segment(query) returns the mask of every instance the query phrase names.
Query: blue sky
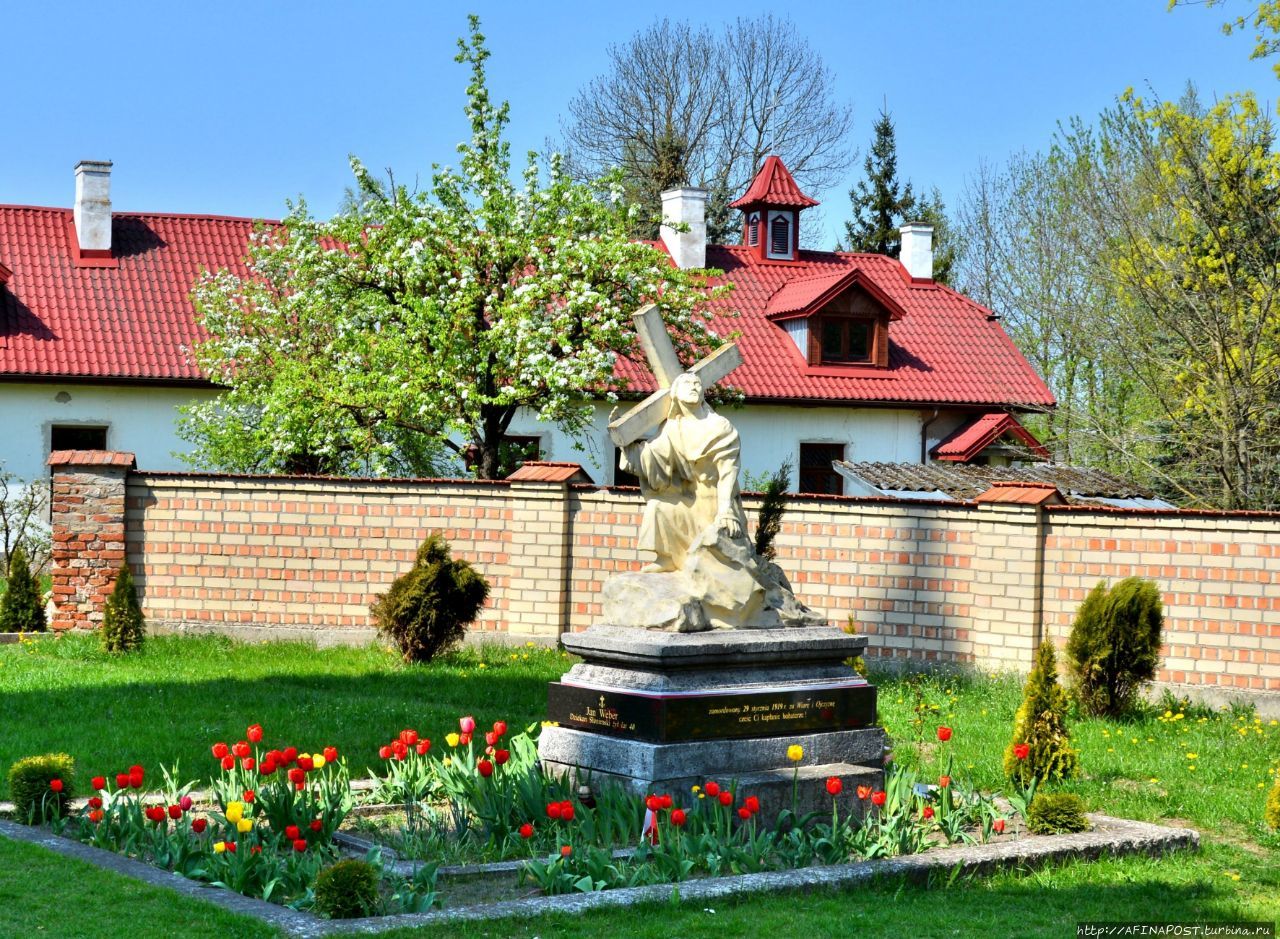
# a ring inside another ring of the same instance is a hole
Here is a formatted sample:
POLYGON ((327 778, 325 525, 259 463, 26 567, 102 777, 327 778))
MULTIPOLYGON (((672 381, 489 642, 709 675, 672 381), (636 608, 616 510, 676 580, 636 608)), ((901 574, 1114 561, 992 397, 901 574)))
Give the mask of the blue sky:
MULTIPOLYGON (((404 181, 452 158, 466 130, 461 109, 467 76, 452 58, 469 9, 481 14, 491 50, 490 90, 511 101, 513 149, 541 148, 575 91, 606 66, 606 49, 663 15, 715 24, 785 7, 756 2, 683 4, 370 2, 70 3, 13 3, 4 11, 4 95, 0 105, 0 203, 70 205, 74 163, 81 158, 114 160, 113 203, 118 211, 180 212, 279 217, 285 198, 303 194, 318 215, 333 211, 350 179, 346 154, 355 152, 373 168, 392 167, 404 181)), ((978 163, 1046 145, 1060 118, 1095 114, 1130 84, 1174 98, 1191 79, 1206 98, 1248 88, 1272 102, 1280 90, 1269 63, 1249 61, 1250 35, 1224 37, 1217 27, 1226 14, 1247 9, 1237 0, 1212 10, 1197 6, 1166 12, 1164 0, 977 2, 973 0, 897 0, 796 5, 787 12, 839 78, 834 93, 855 107, 854 145, 865 152, 873 118, 886 99, 897 123, 901 173, 919 185, 937 185, 951 204, 978 163)), ((845 187, 820 194, 831 239, 848 210, 845 187)))

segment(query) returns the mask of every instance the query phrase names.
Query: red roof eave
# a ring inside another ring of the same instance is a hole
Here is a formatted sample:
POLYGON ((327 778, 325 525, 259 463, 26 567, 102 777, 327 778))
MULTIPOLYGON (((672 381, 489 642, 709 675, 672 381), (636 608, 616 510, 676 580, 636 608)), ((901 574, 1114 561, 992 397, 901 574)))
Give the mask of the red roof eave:
POLYGON ((934 448, 934 459, 953 462, 970 462, 995 441, 1008 434, 1014 435, 1033 452, 1048 460, 1050 453, 1011 413, 985 414, 963 426, 934 448))

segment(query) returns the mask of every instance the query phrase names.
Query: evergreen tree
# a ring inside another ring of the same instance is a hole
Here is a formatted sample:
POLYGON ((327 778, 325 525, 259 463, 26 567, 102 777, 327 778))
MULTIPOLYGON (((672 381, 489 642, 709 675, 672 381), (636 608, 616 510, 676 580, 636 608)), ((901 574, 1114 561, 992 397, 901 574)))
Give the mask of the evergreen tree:
POLYGON ((0 597, 0 632, 41 632, 46 630, 45 612, 40 600, 39 587, 31 572, 25 549, 20 545, 13 550, 9 560, 6 591, 0 597))
POLYGON ((1026 682, 1023 701, 1016 714, 1014 736, 1004 754, 1004 768, 1006 775, 1020 785, 1026 786, 1033 779, 1041 781, 1073 778, 1078 772, 1078 752, 1071 747, 1066 722, 1068 699, 1066 691, 1058 684, 1056 657, 1052 640, 1045 640, 1040 644, 1035 665, 1026 682))
POLYGON ((134 587, 129 563, 124 562, 121 566, 112 592, 105 606, 102 633, 104 649, 109 652, 128 652, 140 649, 144 641, 145 625, 134 587))
POLYGON ((882 254, 898 258, 901 246, 900 226, 915 219, 908 218, 916 207, 916 198, 909 182, 904 185, 898 180, 895 131, 892 119, 887 110, 882 110, 873 128, 874 141, 864 163, 865 180, 859 181, 849 194, 854 218, 845 224, 847 250, 882 254))

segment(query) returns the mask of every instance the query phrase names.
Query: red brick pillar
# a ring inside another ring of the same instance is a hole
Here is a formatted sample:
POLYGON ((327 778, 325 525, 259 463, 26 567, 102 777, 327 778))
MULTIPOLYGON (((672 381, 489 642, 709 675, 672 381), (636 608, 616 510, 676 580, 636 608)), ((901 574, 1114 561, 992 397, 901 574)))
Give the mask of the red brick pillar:
POLYGON ((47 463, 51 467, 52 591, 55 612, 51 626, 55 631, 76 628, 93 629, 101 624, 105 602, 113 586, 116 573, 125 557, 125 499, 127 475, 137 465, 133 453, 102 451, 66 450, 52 452, 47 463))

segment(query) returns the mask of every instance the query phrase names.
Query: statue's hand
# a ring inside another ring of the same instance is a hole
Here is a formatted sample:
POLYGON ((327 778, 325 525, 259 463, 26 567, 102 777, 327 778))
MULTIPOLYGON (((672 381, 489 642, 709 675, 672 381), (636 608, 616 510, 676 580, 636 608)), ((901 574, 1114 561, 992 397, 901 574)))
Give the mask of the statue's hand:
POLYGON ((743 533, 742 525, 734 513, 723 513, 717 517, 716 522, 719 527, 731 538, 740 538, 743 533))

